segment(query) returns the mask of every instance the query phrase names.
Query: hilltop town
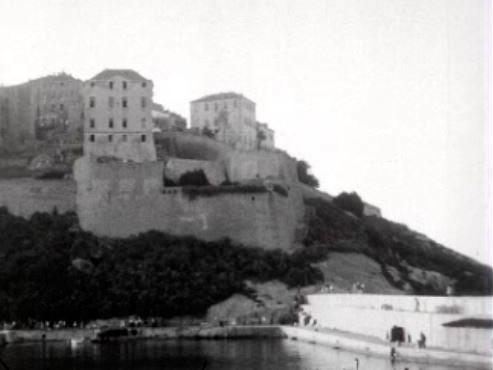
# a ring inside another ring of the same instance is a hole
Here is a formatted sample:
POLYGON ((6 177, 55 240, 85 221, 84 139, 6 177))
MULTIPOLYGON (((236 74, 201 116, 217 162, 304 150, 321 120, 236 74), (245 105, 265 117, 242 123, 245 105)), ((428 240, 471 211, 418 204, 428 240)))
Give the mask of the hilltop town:
MULTIPOLYGON (((216 240, 226 237, 247 245, 290 250, 300 245, 305 232, 303 194, 329 199, 329 195, 319 191, 299 180, 299 162, 275 146, 275 133, 268 125, 257 120, 255 102, 238 93, 231 92, 208 95, 190 102, 190 128, 180 115, 165 110, 153 100, 153 81, 132 70, 105 70, 83 82, 63 73, 34 80, 25 84, 0 89, 2 139, 4 144, 4 169, 22 162, 41 177, 60 176, 76 179, 72 181, 38 184, 34 194, 32 183, 16 184, 14 191, 3 188, 0 202, 13 212, 26 216, 38 211, 56 208, 60 211, 76 210, 83 228, 102 236, 125 237, 150 230, 158 230, 178 235, 193 235, 205 240, 216 240)), ((364 214, 380 215, 376 207, 366 204, 364 214)))
POLYGON ((200 322, 246 324, 298 324, 313 327, 318 324, 353 332, 355 327, 347 313, 368 313, 375 325, 360 322, 357 332, 379 336, 391 316, 417 338, 416 326, 433 321, 425 330, 430 344, 456 350, 464 337, 478 337, 466 350, 488 350, 485 334, 476 330, 452 335, 441 326, 463 311, 478 317, 491 310, 486 304, 478 311, 476 306, 488 298, 445 297, 461 295, 492 295, 492 269, 447 248, 403 225, 386 220, 378 208, 365 202, 355 193, 342 193, 335 197, 318 189, 318 180, 309 170, 309 165, 275 146, 275 132, 257 119, 255 102, 239 93, 229 92, 206 95, 190 102, 190 127, 182 116, 167 110, 153 100, 153 81, 132 70, 106 69, 85 82, 64 74, 42 78, 17 86, 0 88, 1 155, 0 159, 0 300, 0 318, 29 325, 55 319, 84 325, 94 319, 139 316, 179 325, 200 322), (431 308, 439 321, 428 320, 428 311, 420 312, 419 301, 431 308), (346 317, 341 323, 333 317, 346 317), (394 295, 409 295, 402 300, 394 295), (379 307, 372 306, 377 296, 379 307))

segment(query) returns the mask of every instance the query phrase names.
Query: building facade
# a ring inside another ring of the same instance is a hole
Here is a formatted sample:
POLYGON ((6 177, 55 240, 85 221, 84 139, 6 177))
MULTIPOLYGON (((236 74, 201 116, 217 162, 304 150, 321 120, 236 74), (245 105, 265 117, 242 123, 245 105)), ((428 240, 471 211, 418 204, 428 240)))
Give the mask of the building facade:
POLYGON ((84 155, 90 155, 98 157, 114 157, 125 161, 142 162, 156 160, 156 153, 152 133, 153 124, 151 112, 152 105, 153 85, 152 81, 145 78, 133 70, 124 70, 108 69, 103 71, 84 83, 83 92, 85 109, 84 132, 84 155))
POLYGON ((240 94, 232 92, 209 95, 191 102, 191 127, 203 132, 207 131, 211 135, 212 135, 219 141, 224 142, 239 150, 253 150, 257 149, 257 135, 256 112, 256 106, 254 102, 240 94))
POLYGON ((0 134, 4 142, 8 142, 14 145, 29 140, 44 140, 63 135, 67 133, 82 132, 83 114, 83 102, 81 92, 82 82, 65 73, 61 73, 32 80, 19 85, 0 88, 0 134))

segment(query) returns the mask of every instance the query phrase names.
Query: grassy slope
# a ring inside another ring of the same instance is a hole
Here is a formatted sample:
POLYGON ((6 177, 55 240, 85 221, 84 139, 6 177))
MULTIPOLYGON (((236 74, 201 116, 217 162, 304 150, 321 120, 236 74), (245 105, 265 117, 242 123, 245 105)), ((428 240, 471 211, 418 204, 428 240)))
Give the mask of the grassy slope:
MULTIPOLYGON (((456 290, 458 294, 477 295, 492 294, 492 269, 445 247, 418 233, 411 230, 404 225, 394 223, 385 219, 372 216, 359 218, 342 210, 330 202, 319 199, 306 199, 308 231, 305 240, 306 247, 320 249, 330 252, 353 252, 366 255, 380 265, 381 273, 394 287, 410 292, 421 294, 444 294, 446 286, 455 281, 456 290)), ((350 263, 351 259, 346 259, 342 268, 333 272, 340 275, 345 268, 352 268, 350 263)), ((361 266, 363 271, 369 268, 361 266)))

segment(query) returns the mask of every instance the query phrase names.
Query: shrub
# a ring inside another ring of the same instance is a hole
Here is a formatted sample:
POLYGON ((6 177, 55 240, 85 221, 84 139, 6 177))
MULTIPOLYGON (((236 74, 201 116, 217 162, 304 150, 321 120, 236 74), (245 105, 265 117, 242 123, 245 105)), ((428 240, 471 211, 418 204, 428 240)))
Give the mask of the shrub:
POLYGON ((37 179, 62 179, 65 177, 66 173, 66 171, 62 170, 57 170, 53 169, 55 170, 49 170, 44 172, 34 177, 37 179))
POLYGON ((319 187, 319 182, 317 178, 313 175, 310 172, 310 166, 306 161, 300 160, 301 161, 297 161, 297 172, 299 181, 303 183, 312 187, 317 188, 319 187))
POLYGON ((197 169, 199 170, 190 171, 186 172, 179 177, 178 184, 180 186, 205 186, 210 185, 206 175, 202 169, 197 169))
POLYGON ((336 197, 333 201, 335 205, 342 209, 351 213, 358 217, 362 217, 363 215, 364 205, 362 200, 356 192, 349 193, 343 192, 336 197))
POLYGON ((278 184, 274 184, 273 187, 273 191, 283 196, 287 197, 288 195, 288 190, 282 186, 278 184))

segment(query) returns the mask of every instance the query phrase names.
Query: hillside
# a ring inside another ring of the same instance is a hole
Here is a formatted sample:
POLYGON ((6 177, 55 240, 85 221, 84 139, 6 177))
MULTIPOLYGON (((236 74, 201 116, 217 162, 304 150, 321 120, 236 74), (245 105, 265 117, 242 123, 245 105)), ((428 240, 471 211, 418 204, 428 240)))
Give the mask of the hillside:
POLYGON ((215 319, 241 318, 245 322, 253 318, 267 317, 269 321, 288 322, 294 318, 293 304, 300 295, 329 288, 336 292, 350 292, 354 284, 363 283, 367 293, 402 294, 445 294, 446 286, 455 285, 456 294, 473 295, 492 294, 492 269, 442 246, 402 225, 377 217, 358 216, 327 200, 311 198, 304 200, 307 210, 304 246, 292 253, 277 250, 269 251, 249 246, 237 245, 226 239, 215 242, 206 242, 190 237, 177 237, 153 231, 125 239, 99 238, 80 229, 76 214, 36 213, 28 219, 14 216, 5 209, 0 209, 0 320, 69 320, 86 321, 97 318, 133 315, 168 318, 185 315, 215 319))
POLYGON ((308 231, 305 238, 305 247, 321 257, 336 252, 364 254, 380 265, 382 275, 395 287, 409 293, 445 295, 447 285, 454 285, 456 295, 479 295, 492 294, 492 269, 441 245, 403 225, 375 216, 358 216, 339 207, 333 202, 313 198, 306 199, 308 231))

